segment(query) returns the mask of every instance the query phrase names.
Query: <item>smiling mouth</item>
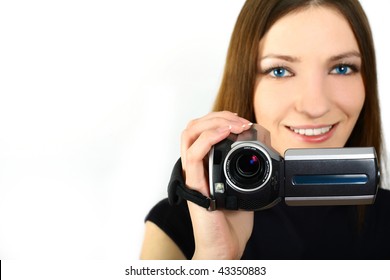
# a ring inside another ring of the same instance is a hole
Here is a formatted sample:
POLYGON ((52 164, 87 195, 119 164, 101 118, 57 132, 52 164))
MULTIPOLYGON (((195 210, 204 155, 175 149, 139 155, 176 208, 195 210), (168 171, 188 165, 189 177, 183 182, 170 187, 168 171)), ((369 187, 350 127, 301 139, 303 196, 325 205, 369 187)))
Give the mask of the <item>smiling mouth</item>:
POLYGON ((326 126, 317 128, 299 128, 289 127, 289 129, 297 134, 307 136, 316 136, 325 134, 329 132, 333 127, 333 125, 328 125, 330 126, 326 126))

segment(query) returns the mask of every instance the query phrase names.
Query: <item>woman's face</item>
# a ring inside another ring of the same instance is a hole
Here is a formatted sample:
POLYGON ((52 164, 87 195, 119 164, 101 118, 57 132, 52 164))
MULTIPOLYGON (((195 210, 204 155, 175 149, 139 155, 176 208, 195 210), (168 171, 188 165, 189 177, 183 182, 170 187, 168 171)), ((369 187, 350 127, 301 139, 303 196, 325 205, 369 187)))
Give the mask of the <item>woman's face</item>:
POLYGON ((295 148, 343 147, 352 131, 363 105, 365 97, 364 85, 360 69, 362 61, 358 45, 351 28, 343 16, 334 9, 322 7, 313 7, 289 14, 277 21, 263 37, 259 45, 259 59, 257 63, 258 74, 255 89, 254 104, 256 121, 271 132, 271 144, 282 156, 287 148, 295 148))

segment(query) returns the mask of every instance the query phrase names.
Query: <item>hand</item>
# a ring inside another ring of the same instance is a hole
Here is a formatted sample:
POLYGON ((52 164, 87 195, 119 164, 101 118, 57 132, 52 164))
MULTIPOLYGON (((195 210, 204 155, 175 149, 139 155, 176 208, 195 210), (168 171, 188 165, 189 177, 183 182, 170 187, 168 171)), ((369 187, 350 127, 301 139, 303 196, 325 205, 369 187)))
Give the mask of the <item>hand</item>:
MULTIPOLYGON (((253 212, 245 211, 237 211, 219 210, 211 212, 193 203, 188 202, 189 209, 194 230, 195 246, 195 251, 193 259, 239 259, 242 255, 253 228, 253 212)), ((250 128, 252 124, 247 120, 242 118, 231 112, 223 111, 225 112, 213 112, 201 118, 191 121, 182 133, 181 150, 181 156, 184 175, 187 187, 197 191, 208 197, 210 197, 208 179, 208 173, 205 167, 204 160, 207 156, 212 146, 226 138, 231 132, 238 134, 250 128)))

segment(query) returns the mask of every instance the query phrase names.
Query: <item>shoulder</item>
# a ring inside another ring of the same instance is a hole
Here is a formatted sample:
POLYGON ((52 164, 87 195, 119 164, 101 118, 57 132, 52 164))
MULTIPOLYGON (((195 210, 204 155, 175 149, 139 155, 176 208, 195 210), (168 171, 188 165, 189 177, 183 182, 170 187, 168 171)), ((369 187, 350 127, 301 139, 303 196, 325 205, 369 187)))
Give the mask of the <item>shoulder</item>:
POLYGON ((377 207, 390 209, 390 190, 379 188, 377 193, 376 198, 374 205, 378 206, 377 207))
POLYGON ((383 239, 389 240, 387 243, 390 249, 390 239, 387 238, 390 234, 390 191, 383 189, 379 188, 376 197, 374 204, 367 206, 367 210, 366 225, 368 232, 375 232, 376 238, 379 235, 383 237, 383 239))
POLYGON ((370 217, 376 220, 383 220, 384 223, 388 225, 389 229, 390 228, 390 224, 388 220, 390 216, 390 190, 379 188, 376 197, 375 201, 373 205, 368 206, 369 212, 373 214, 370 217))
POLYGON ((148 220, 154 222, 158 224, 162 222, 171 223, 175 223, 178 221, 184 222, 190 218, 189 211, 187 205, 185 201, 183 201, 177 205, 171 205, 166 197, 157 203, 149 212, 145 219, 146 221, 148 220))
POLYGON ((152 222, 146 221, 145 225, 145 229, 144 238, 141 250, 140 258, 144 260, 177 260, 186 258, 182 251, 172 239, 160 228, 152 222))
POLYGON ((154 206, 150 211, 146 217, 145 220, 153 223, 165 233, 180 249, 183 253, 188 259, 192 257, 195 248, 194 242, 192 225, 190 216, 186 201, 183 201, 177 205, 170 205, 168 199, 163 199, 154 206))

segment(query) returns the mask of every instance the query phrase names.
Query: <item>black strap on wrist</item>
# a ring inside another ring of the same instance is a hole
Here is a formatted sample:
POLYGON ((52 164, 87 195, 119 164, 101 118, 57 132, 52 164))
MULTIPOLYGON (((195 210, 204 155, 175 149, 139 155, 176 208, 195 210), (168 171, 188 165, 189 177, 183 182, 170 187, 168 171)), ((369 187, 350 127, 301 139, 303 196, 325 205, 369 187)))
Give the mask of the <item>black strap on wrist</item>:
POLYGON ((199 192, 190 189, 186 187, 182 172, 182 165, 180 157, 173 169, 168 187, 168 200, 171 205, 177 205, 181 203, 182 199, 192 202, 210 211, 214 211, 216 208, 215 200, 205 196, 199 192))

